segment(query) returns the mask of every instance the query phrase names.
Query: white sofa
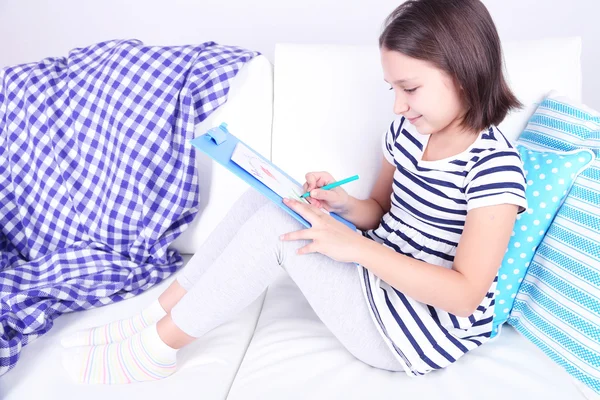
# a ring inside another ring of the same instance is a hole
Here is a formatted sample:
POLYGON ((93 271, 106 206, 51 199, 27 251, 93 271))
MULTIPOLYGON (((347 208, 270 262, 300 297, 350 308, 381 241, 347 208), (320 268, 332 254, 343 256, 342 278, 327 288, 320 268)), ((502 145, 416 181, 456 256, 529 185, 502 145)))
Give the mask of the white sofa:
MULTIPOLYGON (((447 369, 418 378, 372 368, 353 358, 321 323, 292 281, 282 272, 281 277, 256 301, 241 313, 178 352, 178 372, 163 381, 118 386, 79 385, 71 383, 60 365, 60 337, 66 333, 133 315, 153 300, 173 281, 174 276, 135 298, 101 308, 60 316, 50 332, 23 349, 17 367, 0 379, 0 400, 41 399, 175 399, 359 399, 384 397, 406 399, 584 399, 592 396, 534 346, 509 327, 505 327, 498 338, 469 354, 447 369)), ((392 118, 392 94, 384 83, 376 47, 305 45, 277 45, 274 66, 262 55, 245 66, 235 79, 228 102, 196 128, 198 135, 225 120, 232 132, 302 183, 305 172, 312 170, 328 170, 337 178, 359 173, 362 179, 347 186, 349 193, 360 198, 367 197, 378 171, 381 157, 380 139, 392 118)), ((508 78, 517 95, 526 106, 522 111, 510 115, 499 128, 510 138, 516 138, 539 102, 552 88, 581 101, 581 40, 576 38, 504 44, 508 78)), ((172 244, 189 259, 219 222, 234 202, 249 187, 238 178, 198 153, 202 209, 190 228, 172 244)))

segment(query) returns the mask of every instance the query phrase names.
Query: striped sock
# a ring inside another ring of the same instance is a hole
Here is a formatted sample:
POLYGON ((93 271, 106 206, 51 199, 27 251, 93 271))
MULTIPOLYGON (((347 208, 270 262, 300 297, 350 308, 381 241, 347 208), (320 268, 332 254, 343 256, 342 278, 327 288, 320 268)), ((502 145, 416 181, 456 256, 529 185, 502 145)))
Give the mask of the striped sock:
POLYGON ((64 347, 87 346, 94 346, 118 342, 127 338, 139 332, 162 318, 167 314, 157 299, 151 305, 135 316, 106 324, 101 326, 75 332, 61 339, 61 343, 64 347))
POLYGON ((120 342, 97 346, 76 347, 64 350, 62 361, 63 365, 71 379, 78 383, 95 384, 122 384, 149 381, 162 379, 174 373, 176 369, 176 354, 178 350, 170 347, 161 340, 155 323, 140 332, 120 342))

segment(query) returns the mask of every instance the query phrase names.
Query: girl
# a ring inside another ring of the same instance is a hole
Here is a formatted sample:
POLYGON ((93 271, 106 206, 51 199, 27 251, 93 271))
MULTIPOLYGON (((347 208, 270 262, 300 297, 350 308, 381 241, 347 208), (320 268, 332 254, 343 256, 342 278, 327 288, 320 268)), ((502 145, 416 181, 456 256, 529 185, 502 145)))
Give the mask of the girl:
POLYGON ((369 199, 360 200, 348 195, 341 187, 327 191, 318 189, 335 180, 326 172, 307 173, 304 189, 311 192, 310 205, 285 199, 285 203, 311 223, 312 229, 301 229, 296 220, 252 190, 245 194, 158 300, 138 316, 65 337, 64 367, 76 381, 90 383, 126 383, 161 379, 176 371, 176 351, 235 315, 258 297, 284 268, 325 324, 354 357, 374 367, 418 376, 448 366, 469 351, 490 340, 497 275, 517 214, 526 208, 525 179, 518 153, 496 127, 511 109, 520 106, 503 79, 500 42, 491 17, 480 0, 416 0, 403 3, 388 18, 379 40, 384 77, 395 93, 394 111, 398 116, 382 139, 383 158, 380 172, 369 199), (361 229, 358 234, 320 210, 321 206, 344 217, 361 229))

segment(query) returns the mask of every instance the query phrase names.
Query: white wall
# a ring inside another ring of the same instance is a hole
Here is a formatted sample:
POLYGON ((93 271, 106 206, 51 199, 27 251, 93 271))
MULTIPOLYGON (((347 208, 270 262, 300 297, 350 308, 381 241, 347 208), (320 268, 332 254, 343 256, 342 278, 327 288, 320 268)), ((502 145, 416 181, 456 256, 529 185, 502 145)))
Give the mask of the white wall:
MULTIPOLYGON (((0 0, 0 66, 38 60, 46 56, 65 55, 70 48, 114 38, 138 38, 149 44, 186 44, 212 40, 225 44, 232 44, 258 50, 273 61, 274 43, 279 42, 355 44, 375 44, 384 18, 401 0, 108 0, 0 0)), ((580 35, 583 39, 583 100, 593 108, 600 109, 600 0, 484 0, 497 25, 502 40, 533 39, 548 37, 580 35)), ((531 68, 543 68, 542 64, 531 68)))

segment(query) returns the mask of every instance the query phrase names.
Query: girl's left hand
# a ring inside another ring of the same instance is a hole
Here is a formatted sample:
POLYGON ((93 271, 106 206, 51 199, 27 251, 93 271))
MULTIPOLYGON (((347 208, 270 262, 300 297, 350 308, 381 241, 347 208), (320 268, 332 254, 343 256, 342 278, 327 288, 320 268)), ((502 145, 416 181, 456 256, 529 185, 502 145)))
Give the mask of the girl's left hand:
POLYGON ((313 206, 291 199, 284 199, 284 203, 294 211, 300 215, 311 224, 311 228, 288 233, 280 236, 280 239, 285 241, 298 240, 312 240, 311 243, 301 248, 296 252, 299 254, 305 254, 317 252, 325 255, 337 261, 344 262, 355 262, 360 251, 361 244, 364 238, 360 233, 352 230, 347 226, 313 206))

